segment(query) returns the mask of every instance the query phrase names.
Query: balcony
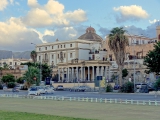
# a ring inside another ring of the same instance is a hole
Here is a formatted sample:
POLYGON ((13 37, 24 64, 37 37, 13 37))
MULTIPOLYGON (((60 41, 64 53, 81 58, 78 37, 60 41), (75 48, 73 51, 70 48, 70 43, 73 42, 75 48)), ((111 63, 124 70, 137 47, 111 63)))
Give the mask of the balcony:
POLYGON ((140 59, 144 59, 145 56, 136 56, 130 55, 129 58, 129 60, 140 59))

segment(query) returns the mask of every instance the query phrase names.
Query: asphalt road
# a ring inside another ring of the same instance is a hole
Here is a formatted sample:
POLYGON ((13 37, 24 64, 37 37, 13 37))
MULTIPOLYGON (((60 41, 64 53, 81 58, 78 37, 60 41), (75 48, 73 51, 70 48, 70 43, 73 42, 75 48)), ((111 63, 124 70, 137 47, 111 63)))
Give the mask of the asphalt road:
MULTIPOLYGON (((79 97, 84 98, 82 97, 88 98, 86 97, 91 98, 100 98, 115 99, 125 99, 132 100, 130 99, 135 100, 155 100, 160 101, 160 96, 159 94, 156 98, 155 95, 151 95, 147 93, 127 93, 129 94, 125 93, 106 93, 90 92, 78 92, 62 91, 55 91, 54 94, 42 94, 42 96, 46 95, 47 96, 55 96, 62 97, 60 96, 69 97, 79 97)), ((12 94, 27 95, 28 93, 28 91, 12 92, 11 92, 0 90, 0 94, 12 94)))

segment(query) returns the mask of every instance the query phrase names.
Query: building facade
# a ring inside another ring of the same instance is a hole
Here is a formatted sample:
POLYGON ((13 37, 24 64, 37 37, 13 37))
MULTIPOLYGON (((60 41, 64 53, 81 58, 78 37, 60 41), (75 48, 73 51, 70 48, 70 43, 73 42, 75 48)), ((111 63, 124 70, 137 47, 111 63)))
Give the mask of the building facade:
POLYGON ((86 29, 86 33, 82 35, 77 39, 75 40, 63 41, 59 41, 58 38, 55 42, 49 43, 44 43, 36 46, 37 57, 37 61, 42 63, 46 63, 52 67, 53 68, 53 72, 52 74, 53 76, 57 74, 58 72, 59 77, 58 81, 60 82, 65 81, 69 82, 78 81, 78 82, 85 81, 94 81, 97 75, 98 76, 104 76, 107 78, 111 77, 107 73, 110 69, 110 65, 111 65, 109 61, 107 61, 107 55, 106 57, 107 52, 106 49, 103 49, 103 39, 98 35, 96 33, 95 29, 91 27, 90 27, 86 29))
MULTIPOLYGON (((129 74, 127 78, 126 78, 128 81, 128 78, 132 78, 133 81, 134 70, 135 68, 135 76, 136 82, 144 82, 153 81, 157 78, 156 77, 153 73, 147 74, 145 72, 146 68, 147 70, 146 66, 143 65, 144 58, 149 51, 154 49, 154 44, 158 41, 160 41, 160 26, 157 26, 156 29, 157 36, 154 38, 150 38, 140 35, 142 36, 135 35, 131 35, 127 33, 125 34, 128 36, 129 42, 129 46, 126 47, 126 55, 125 66, 124 66, 129 72, 129 74)), ((118 66, 115 61, 115 58, 113 52, 109 49, 108 42, 109 38, 107 37, 105 42, 106 46, 107 54, 108 52, 107 57, 110 61, 112 63, 111 70, 115 70, 119 67, 118 66)), ((114 73, 117 74, 117 72, 114 73)))
POLYGON ((33 60, 29 59, 20 59, 11 58, 7 59, 1 59, 0 62, 0 67, 3 67, 6 63, 10 69, 14 69, 17 67, 15 66, 21 65, 21 63, 31 62, 33 60))

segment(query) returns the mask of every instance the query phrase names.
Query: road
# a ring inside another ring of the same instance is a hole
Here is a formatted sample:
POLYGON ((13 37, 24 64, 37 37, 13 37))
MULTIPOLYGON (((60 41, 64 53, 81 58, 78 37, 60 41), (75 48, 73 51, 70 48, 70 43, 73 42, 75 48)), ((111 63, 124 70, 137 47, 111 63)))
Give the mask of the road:
MULTIPOLYGON (((55 91, 54 94, 43 94, 42 96, 46 95, 49 96, 55 96, 62 97, 60 96, 69 97, 79 97, 84 98, 82 97, 88 98, 86 97, 91 98, 100 98, 115 99, 125 99, 132 100, 130 99, 135 100, 155 100, 160 101, 160 95, 157 97, 154 96, 156 95, 151 95, 147 93, 142 94, 140 93, 127 93, 129 94, 125 93, 106 93, 90 92, 78 92, 62 91, 55 91)), ((1 90, 0 89, 0 94, 12 94, 27 95, 28 93, 27 91, 13 92, 8 92, 1 90)))

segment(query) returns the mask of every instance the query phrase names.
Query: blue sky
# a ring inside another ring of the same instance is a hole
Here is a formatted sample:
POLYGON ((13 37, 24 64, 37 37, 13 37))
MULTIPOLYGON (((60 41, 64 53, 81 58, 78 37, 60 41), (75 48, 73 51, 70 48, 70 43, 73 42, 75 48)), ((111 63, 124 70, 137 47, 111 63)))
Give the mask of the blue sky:
POLYGON ((109 32, 112 28, 122 26, 132 34, 136 34, 138 35, 142 34, 149 37, 155 37, 156 33, 155 32, 156 27, 160 19, 159 13, 160 9, 160 0, 98 0, 0 0, 0 43, 1 41, 0 48, 1 49, 16 51, 23 51, 30 50, 34 49, 34 46, 30 44, 32 42, 38 44, 44 42, 54 42, 57 38, 61 41, 73 39, 77 39, 81 35, 85 33, 85 29, 91 25, 101 37, 105 39, 105 37, 109 32))

